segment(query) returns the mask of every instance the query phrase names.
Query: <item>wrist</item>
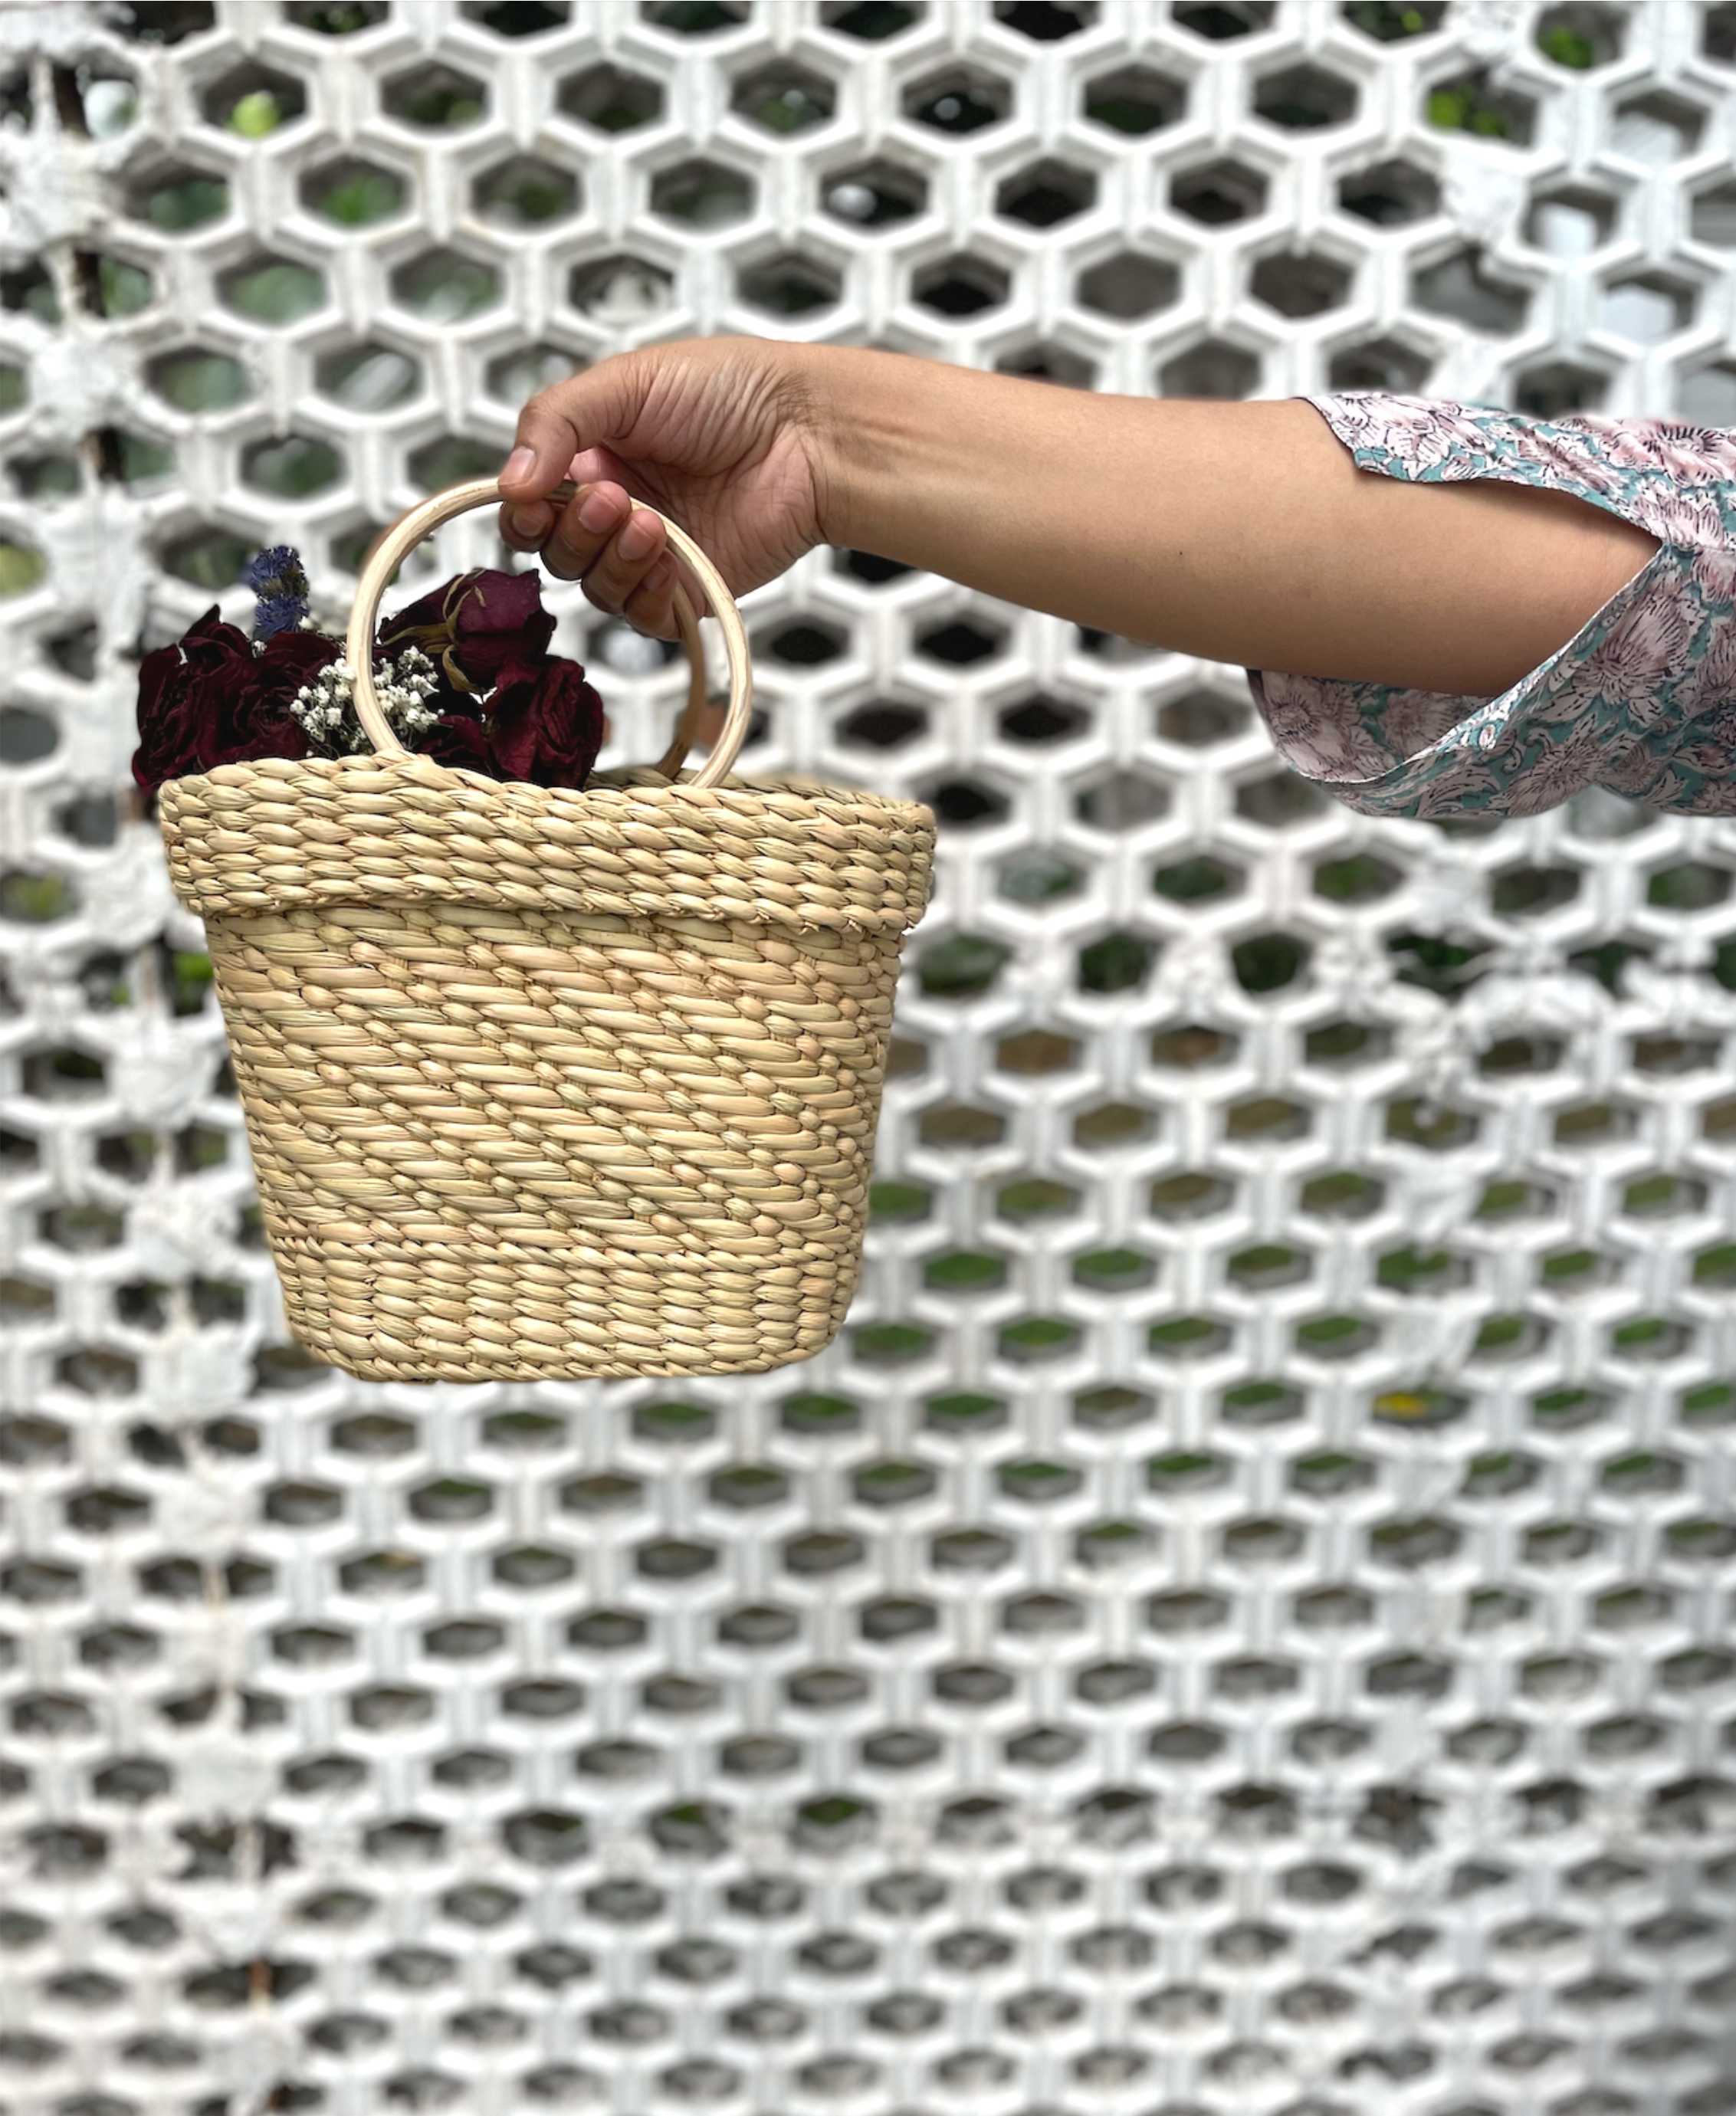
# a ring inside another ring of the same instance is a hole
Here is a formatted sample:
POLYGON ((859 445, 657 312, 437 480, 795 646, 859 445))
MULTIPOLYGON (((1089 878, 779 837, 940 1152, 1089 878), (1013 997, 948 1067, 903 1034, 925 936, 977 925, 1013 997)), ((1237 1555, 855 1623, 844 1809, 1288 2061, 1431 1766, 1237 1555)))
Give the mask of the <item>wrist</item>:
POLYGON ((924 385, 941 364, 863 347, 803 344, 790 347, 809 446, 820 540, 836 547, 863 549, 891 557, 896 534, 887 505, 912 458, 915 423, 924 400, 924 385), (924 375, 914 379, 909 371, 920 365, 924 375))

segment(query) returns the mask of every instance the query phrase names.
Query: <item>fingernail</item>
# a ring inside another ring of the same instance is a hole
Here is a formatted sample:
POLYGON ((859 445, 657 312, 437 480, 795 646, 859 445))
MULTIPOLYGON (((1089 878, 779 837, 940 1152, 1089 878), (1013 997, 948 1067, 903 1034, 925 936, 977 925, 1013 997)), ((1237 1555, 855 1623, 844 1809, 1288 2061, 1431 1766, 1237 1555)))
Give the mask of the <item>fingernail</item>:
POLYGON ((539 509, 532 505, 520 504, 509 508, 507 518, 509 527, 517 534, 528 537, 535 536, 542 527, 539 509))
POLYGON ((623 556, 630 559, 638 557, 648 552, 655 540, 655 532, 650 522, 642 513, 637 512, 623 531, 620 538, 620 550, 623 556))
POLYGON ((615 511, 614 504, 606 494, 595 491, 583 501, 579 510, 579 521, 585 528, 594 532, 606 528, 614 518, 615 511))
POLYGON ((503 481, 518 481, 527 477, 534 469, 536 460, 534 451, 527 446, 519 446, 512 450, 500 475, 503 481))

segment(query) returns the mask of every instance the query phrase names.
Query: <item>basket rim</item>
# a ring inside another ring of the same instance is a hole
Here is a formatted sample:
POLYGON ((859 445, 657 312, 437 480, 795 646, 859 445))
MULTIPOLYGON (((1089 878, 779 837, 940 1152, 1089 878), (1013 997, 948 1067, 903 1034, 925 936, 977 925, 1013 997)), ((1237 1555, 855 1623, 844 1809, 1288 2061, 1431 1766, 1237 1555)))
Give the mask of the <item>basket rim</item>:
POLYGON ((299 787, 343 791, 345 778, 390 773, 434 791, 466 789, 485 799, 559 811, 573 804, 601 805, 606 803, 691 804, 695 814, 707 806, 738 808, 745 798, 776 802, 781 813, 793 806, 857 807, 919 830, 935 828, 934 812, 920 801, 795 775, 762 778, 733 775, 717 788, 701 788, 685 778, 670 781, 652 766, 629 766, 592 772, 583 788, 547 787, 525 780, 502 780, 461 767, 444 766, 417 752, 394 758, 376 752, 336 757, 260 758, 227 764, 163 781, 158 792, 159 808, 166 814, 206 788, 247 789, 260 780, 292 796, 299 787))
POLYGON ((205 918, 316 906, 449 903, 636 920, 684 918, 901 935, 922 918, 932 886, 935 818, 923 804, 813 782, 730 780, 704 789, 645 769, 610 774, 580 789, 495 780, 413 753, 398 759, 366 753, 341 758, 251 760, 165 782, 158 807, 172 885, 182 904, 205 918))

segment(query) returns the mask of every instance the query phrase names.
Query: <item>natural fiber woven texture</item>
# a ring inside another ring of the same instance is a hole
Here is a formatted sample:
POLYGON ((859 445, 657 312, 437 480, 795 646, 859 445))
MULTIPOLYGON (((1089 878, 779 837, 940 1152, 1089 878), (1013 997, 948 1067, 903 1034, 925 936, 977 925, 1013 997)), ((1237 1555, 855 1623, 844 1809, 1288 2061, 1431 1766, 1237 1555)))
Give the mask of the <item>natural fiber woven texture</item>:
POLYGON ((578 792, 497 783, 410 757, 234 765, 163 789, 162 826, 176 893, 204 918, 269 1241, 293 1332, 316 1355, 366 1379, 469 1381, 760 1371, 812 1355, 836 1333, 859 1273, 871 1155, 900 946, 927 903, 933 832, 926 809, 869 795, 739 784, 702 791, 631 772, 578 792))

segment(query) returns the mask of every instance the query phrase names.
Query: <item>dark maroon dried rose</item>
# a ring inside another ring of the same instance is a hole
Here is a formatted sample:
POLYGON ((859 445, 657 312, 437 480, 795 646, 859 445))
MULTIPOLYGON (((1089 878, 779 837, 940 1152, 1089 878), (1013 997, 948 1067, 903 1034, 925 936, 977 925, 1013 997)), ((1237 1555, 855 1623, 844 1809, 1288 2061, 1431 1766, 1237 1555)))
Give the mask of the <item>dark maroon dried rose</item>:
POLYGON ((492 700, 489 716, 489 744, 497 776, 550 787, 583 788, 593 766, 603 738, 604 708, 600 695, 586 679, 582 665, 564 658, 553 660, 539 669, 509 668, 492 700))
POLYGON ((288 710, 297 689, 342 650, 337 642, 306 633, 279 633, 258 656, 241 630, 221 620, 214 605, 176 642, 145 656, 140 669, 137 717, 140 741, 131 761, 135 782, 150 797, 168 780, 209 770, 224 764, 267 757, 300 759, 310 753, 309 737, 288 710))
POLYGON ((481 713, 461 700, 448 706, 434 724, 415 741, 414 748, 446 768, 467 770, 490 777, 498 776, 490 750, 488 727, 481 713))
POLYGON ((555 629, 555 618, 541 608, 540 578, 535 573, 479 568, 457 577, 382 623, 377 636, 380 649, 391 655, 414 645, 429 656, 458 689, 484 693, 495 687, 509 665, 537 665, 546 656, 555 629))

